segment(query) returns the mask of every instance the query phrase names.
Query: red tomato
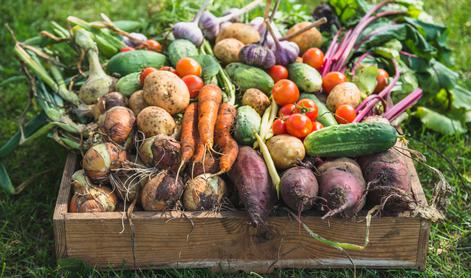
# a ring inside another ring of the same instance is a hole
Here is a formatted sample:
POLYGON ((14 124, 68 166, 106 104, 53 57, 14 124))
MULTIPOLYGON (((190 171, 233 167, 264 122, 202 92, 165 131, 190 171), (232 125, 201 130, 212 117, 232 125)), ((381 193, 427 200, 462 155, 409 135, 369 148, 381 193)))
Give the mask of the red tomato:
POLYGON ((141 72, 140 77, 140 81, 141 85, 144 85, 145 78, 151 73, 157 71, 157 69, 153 67, 146 67, 148 68, 144 68, 141 72))
POLYGON ((144 42, 142 46, 143 47, 148 50, 158 52, 162 52, 162 48, 160 43, 155 40, 151 39, 149 39, 144 42))
POLYGON ((285 66, 279 65, 275 65, 268 69, 268 74, 271 76, 275 83, 282 79, 287 79, 288 77, 288 71, 285 66))
POLYGON ((324 64, 324 53, 318 48, 310 48, 304 53, 302 57, 303 59, 303 63, 305 63, 318 70, 321 70, 324 64))
POLYGON ((313 126, 312 122, 306 115, 300 114, 292 114, 286 121, 286 127, 288 134, 299 138, 303 138, 307 136, 312 130, 313 126))
POLYGON ((296 108, 293 113, 299 113, 304 114, 312 120, 310 121, 315 121, 318 115, 318 108, 316 104, 313 100, 309 99, 300 99, 296 104, 296 108))
POLYGON ((352 123, 355 118, 357 115, 357 114, 354 108, 350 105, 344 104, 345 105, 340 105, 337 109, 335 113, 335 117, 338 123, 343 124, 352 123))
POLYGON ((197 97, 198 94, 200 89, 204 86, 204 82, 203 81, 199 76, 193 75, 189 75, 185 76, 181 79, 184 81, 188 88, 190 93, 190 97, 193 98, 197 97))
POLYGON ((284 119, 288 117, 289 115, 293 114, 293 112, 296 108, 295 104, 287 104, 283 106, 280 109, 278 114, 280 118, 284 119))
POLYGON ((191 58, 187 57, 186 57, 179 60, 176 65, 176 73, 181 77, 188 75, 194 75, 201 76, 202 70, 202 68, 197 61, 191 58))
POLYGON ((284 121, 280 119, 277 119, 273 122, 272 129, 274 135, 286 134, 286 125, 284 121))
POLYGON ((173 67, 169 66, 164 66, 159 69, 160 70, 165 71, 169 71, 175 74, 176 74, 176 71, 173 67))
POLYGON ((288 104, 292 104, 296 102, 299 98, 299 90, 295 83, 290 80, 286 79, 282 79, 275 83, 275 84, 272 90, 272 94, 273 98, 277 104, 282 106, 288 104))
POLYGON ((336 85, 346 82, 347 80, 346 76, 342 73, 338 72, 328 72, 323 78, 323 84, 322 84, 324 92, 328 94, 336 85))
POLYGON ((120 52, 125 52, 132 51, 136 50, 132 47, 128 47, 130 46, 122 48, 121 47, 120 52))
POLYGON ((377 94, 379 93, 388 85, 389 81, 389 76, 388 72, 383 69, 378 69, 378 72, 376 78, 377 84, 375 88, 374 93, 377 94))
POLYGON ((321 122, 316 121, 314 122, 313 123, 313 127, 311 132, 314 132, 319 130, 325 127, 320 123, 321 122))

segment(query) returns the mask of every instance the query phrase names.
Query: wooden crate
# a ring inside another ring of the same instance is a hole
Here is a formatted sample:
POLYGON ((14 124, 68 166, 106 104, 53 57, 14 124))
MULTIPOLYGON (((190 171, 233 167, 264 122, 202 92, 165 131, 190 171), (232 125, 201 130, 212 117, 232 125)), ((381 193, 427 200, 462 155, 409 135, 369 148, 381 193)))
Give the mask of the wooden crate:
MULTIPOLYGON (((191 213, 169 212, 165 213, 147 212, 136 212, 133 218, 135 229, 135 265, 133 258, 130 228, 121 212, 97 213, 68 213, 68 203, 71 193, 71 176, 77 166, 77 156, 70 154, 67 159, 54 214, 54 227, 57 259, 64 258, 73 258, 82 260, 93 266, 100 268, 110 267, 141 268, 209 268, 216 271, 246 271, 269 272, 276 268, 348 268, 353 266, 345 254, 310 238, 293 219, 286 216, 274 216, 269 218, 268 224, 272 232, 270 239, 261 236, 247 224, 248 218, 244 212, 203 212, 191 213)), ((398 217, 388 217, 374 218, 371 223, 370 232, 370 243, 364 251, 348 251, 356 267, 379 268, 408 268, 424 270, 430 226, 427 221, 404 214, 398 217)), ((363 244, 365 232, 365 217, 358 217, 356 221, 341 219, 322 220, 317 215, 303 215, 303 221, 315 232, 326 238, 338 241, 359 244, 363 244)), ((420 204, 426 202, 413 162, 409 159, 408 164, 411 171, 413 195, 420 204)))

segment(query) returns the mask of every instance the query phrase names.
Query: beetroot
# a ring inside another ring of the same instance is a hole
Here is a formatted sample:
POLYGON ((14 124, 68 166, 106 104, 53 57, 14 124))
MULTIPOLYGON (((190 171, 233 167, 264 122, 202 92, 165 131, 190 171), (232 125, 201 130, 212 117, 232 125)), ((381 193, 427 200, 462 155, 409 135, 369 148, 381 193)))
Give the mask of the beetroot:
POLYGON ((364 198, 365 182, 359 165, 354 160, 347 158, 341 158, 326 162, 319 167, 320 176, 319 179, 320 196, 325 199, 324 205, 328 208, 328 212, 323 218, 329 217, 341 213, 349 218, 362 209, 365 202, 364 198))
POLYGON ((284 172, 281 178, 281 196, 285 204, 290 208, 298 212, 299 213, 305 210, 312 208, 318 193, 318 185, 317 180, 313 172, 307 168, 298 166, 291 168, 284 172))
POLYGON ((393 148, 388 150, 388 151, 360 158, 359 162, 363 171, 364 177, 368 185, 367 202, 369 206, 379 205, 383 205, 386 211, 399 212, 407 209, 410 198, 404 198, 404 196, 409 194, 411 190, 411 183, 409 171, 405 162, 403 155, 393 148))
POLYGON ((228 174, 232 182, 236 186, 240 200, 246 209, 249 215, 251 221, 254 226, 264 225, 264 221, 271 211, 276 200, 276 194, 269 175, 268 170, 262 157, 254 150, 250 147, 246 146, 240 148, 237 158, 232 168, 228 174))

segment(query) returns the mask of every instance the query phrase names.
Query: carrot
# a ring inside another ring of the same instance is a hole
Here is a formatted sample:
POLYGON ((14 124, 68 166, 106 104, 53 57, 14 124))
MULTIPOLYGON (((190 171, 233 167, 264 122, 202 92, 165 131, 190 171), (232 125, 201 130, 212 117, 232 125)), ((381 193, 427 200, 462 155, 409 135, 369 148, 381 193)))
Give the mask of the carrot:
POLYGON ((231 129, 236 117, 236 110, 234 106, 228 103, 223 103, 219 109, 218 115, 215 127, 215 142, 219 149, 222 153, 219 163, 220 171, 216 175, 228 172, 232 167, 237 157, 238 153, 238 145, 236 141, 232 138, 231 133, 231 129))
POLYGON ((199 114, 198 127, 199 135, 201 142, 206 150, 213 150, 214 134, 214 130, 218 112, 220 104, 222 100, 222 90, 216 85, 210 84, 203 87, 200 91, 198 97, 198 108, 199 114))
POLYGON ((197 103, 191 103, 185 110, 182 123, 182 127, 180 140, 181 148, 181 162, 179 167, 177 171, 176 179, 178 179, 180 171, 184 164, 189 161, 192 157, 195 151, 196 140, 197 134, 197 128, 198 108, 197 103))
POLYGON ((194 154, 192 159, 193 161, 192 165, 192 169, 191 174, 193 179, 193 175, 195 164, 198 163, 202 163, 205 156, 206 150, 204 145, 202 144, 198 133, 196 133, 196 141, 195 139, 196 146, 194 154))

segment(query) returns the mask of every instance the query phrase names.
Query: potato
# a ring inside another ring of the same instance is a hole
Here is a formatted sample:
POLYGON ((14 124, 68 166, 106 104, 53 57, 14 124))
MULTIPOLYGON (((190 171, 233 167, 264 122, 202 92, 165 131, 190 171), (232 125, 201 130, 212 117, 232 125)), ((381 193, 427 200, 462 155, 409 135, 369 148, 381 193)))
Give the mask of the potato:
POLYGON ((175 74, 169 71, 164 71, 158 70, 148 75, 144 81, 143 96, 146 103, 151 106, 158 106, 164 109, 172 115, 183 111, 189 105, 190 97, 188 88, 184 82, 175 74))
POLYGON ((346 104, 351 105, 355 108, 361 101, 361 93, 358 87, 354 83, 348 82, 344 82, 334 87, 330 92, 327 98, 326 103, 327 108, 334 113, 340 105, 346 104))
MULTIPOLYGON (((310 48, 315 47, 319 48, 323 42, 323 38, 321 33, 315 28, 310 29, 288 40, 294 42, 299 46, 300 50, 300 54, 303 54, 306 50, 310 48)), ((311 24, 310 22, 300 22, 291 27, 285 35, 290 35, 307 26, 311 24)))
POLYGON ((305 149, 302 141, 295 137, 288 135, 278 135, 273 137, 267 142, 267 146, 275 165, 278 170, 284 170, 289 168, 295 166, 297 162, 303 160, 305 156, 305 149))
POLYGON ((239 23, 233 23, 223 27, 218 35, 216 39, 216 43, 217 43, 227 38, 233 38, 238 40, 244 44, 251 44, 260 41, 260 35, 257 30, 253 27, 247 24, 239 23))
POLYGON ((167 135, 169 136, 173 134, 176 124, 172 117, 167 111, 160 107, 154 106, 150 106, 145 108, 138 114, 137 119, 137 125, 139 130, 144 133, 146 137, 150 137, 161 134, 167 135))
POLYGON ((261 91, 255 88, 251 88, 246 90, 242 98, 242 105, 247 105, 253 108, 257 111, 258 114, 262 115, 266 109, 270 104, 270 101, 268 97, 261 91))
POLYGON ((223 64, 228 64, 234 62, 238 62, 239 60, 239 53, 242 48, 244 44, 238 40, 233 38, 228 38, 220 41, 214 46, 214 53, 217 58, 223 62, 223 64))
POLYGON ((133 111, 135 115, 138 115, 144 108, 148 106, 143 97, 143 90, 139 90, 135 92, 134 92, 129 99, 129 108, 133 111))

